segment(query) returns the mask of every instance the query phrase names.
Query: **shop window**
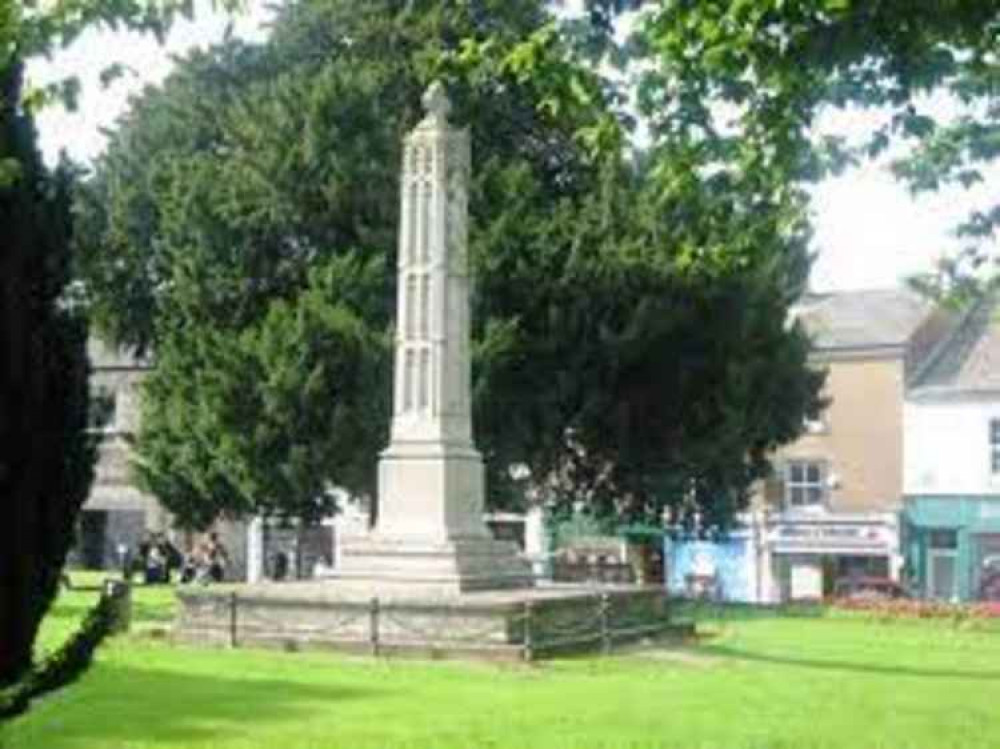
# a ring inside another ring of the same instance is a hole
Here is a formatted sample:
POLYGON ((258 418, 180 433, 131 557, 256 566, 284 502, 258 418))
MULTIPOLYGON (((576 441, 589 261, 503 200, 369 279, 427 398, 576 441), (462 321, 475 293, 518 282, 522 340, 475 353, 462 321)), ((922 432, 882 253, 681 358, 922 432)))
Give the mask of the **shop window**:
POLYGON ((889 559, 884 556, 837 556, 836 561, 836 573, 838 578, 856 578, 867 577, 888 578, 890 573, 889 566, 889 559))
POLYGON ((990 419, 989 433, 990 455, 991 470, 992 474, 996 475, 1000 474, 1000 419, 990 419))
POLYGON ((790 461, 787 466, 785 486, 785 502, 787 507, 810 507, 820 505, 825 501, 824 468, 823 464, 817 461, 790 461))

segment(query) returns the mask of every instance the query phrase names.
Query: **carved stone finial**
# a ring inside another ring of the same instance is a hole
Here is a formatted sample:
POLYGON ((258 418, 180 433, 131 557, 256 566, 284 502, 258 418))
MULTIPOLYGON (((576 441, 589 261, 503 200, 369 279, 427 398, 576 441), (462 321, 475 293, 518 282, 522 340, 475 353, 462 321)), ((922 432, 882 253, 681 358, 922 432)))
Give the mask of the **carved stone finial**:
POLYGON ((422 103, 429 117, 433 118, 440 121, 446 121, 452 106, 444 87, 440 81, 434 81, 423 94, 422 103))

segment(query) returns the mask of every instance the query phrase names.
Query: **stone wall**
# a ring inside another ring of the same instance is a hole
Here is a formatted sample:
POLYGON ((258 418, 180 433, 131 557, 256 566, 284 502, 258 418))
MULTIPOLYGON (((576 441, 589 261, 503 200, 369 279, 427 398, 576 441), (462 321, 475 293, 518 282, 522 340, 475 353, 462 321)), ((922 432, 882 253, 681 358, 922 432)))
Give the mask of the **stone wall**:
POLYGON ((180 591, 181 606, 175 634, 181 641, 220 646, 258 645, 294 649, 340 649, 378 653, 407 652, 445 656, 456 655, 518 660, 539 657, 558 652, 601 648, 670 630, 666 592, 657 588, 610 588, 603 590, 583 590, 570 588, 473 594, 451 599, 381 599, 358 595, 351 597, 330 584, 305 583, 221 589, 192 589, 180 591))

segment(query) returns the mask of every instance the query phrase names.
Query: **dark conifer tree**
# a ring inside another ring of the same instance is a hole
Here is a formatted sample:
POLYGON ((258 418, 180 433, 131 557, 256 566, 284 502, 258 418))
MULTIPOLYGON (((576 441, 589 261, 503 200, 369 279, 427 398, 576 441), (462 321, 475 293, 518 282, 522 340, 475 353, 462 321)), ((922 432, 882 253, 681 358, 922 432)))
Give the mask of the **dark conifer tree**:
POLYGON ((62 568, 73 539, 74 523, 92 482, 95 446, 87 431, 88 392, 87 387, 86 326, 65 301, 70 254, 69 172, 62 169, 52 174, 44 167, 36 145, 37 137, 32 118, 20 105, 23 66, 16 58, 0 66, 0 153, 6 168, 0 191, 0 508, 0 686, 18 680, 31 665, 34 639, 41 621, 57 591, 62 568))

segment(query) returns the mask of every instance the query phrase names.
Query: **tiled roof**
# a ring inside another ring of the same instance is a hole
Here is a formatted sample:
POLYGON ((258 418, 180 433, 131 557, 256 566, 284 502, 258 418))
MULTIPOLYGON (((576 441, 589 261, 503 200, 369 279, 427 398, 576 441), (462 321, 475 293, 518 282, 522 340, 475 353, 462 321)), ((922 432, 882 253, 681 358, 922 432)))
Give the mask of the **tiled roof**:
POLYGON ((1000 390, 1000 305, 996 296, 982 300, 973 307, 962 323, 941 350, 933 362, 914 385, 915 391, 969 391, 1000 390))
POLYGON ((816 350, 904 346, 933 310, 933 303, 912 291, 904 289, 881 289, 852 291, 809 295, 793 309, 793 315, 801 322, 812 337, 816 350))

